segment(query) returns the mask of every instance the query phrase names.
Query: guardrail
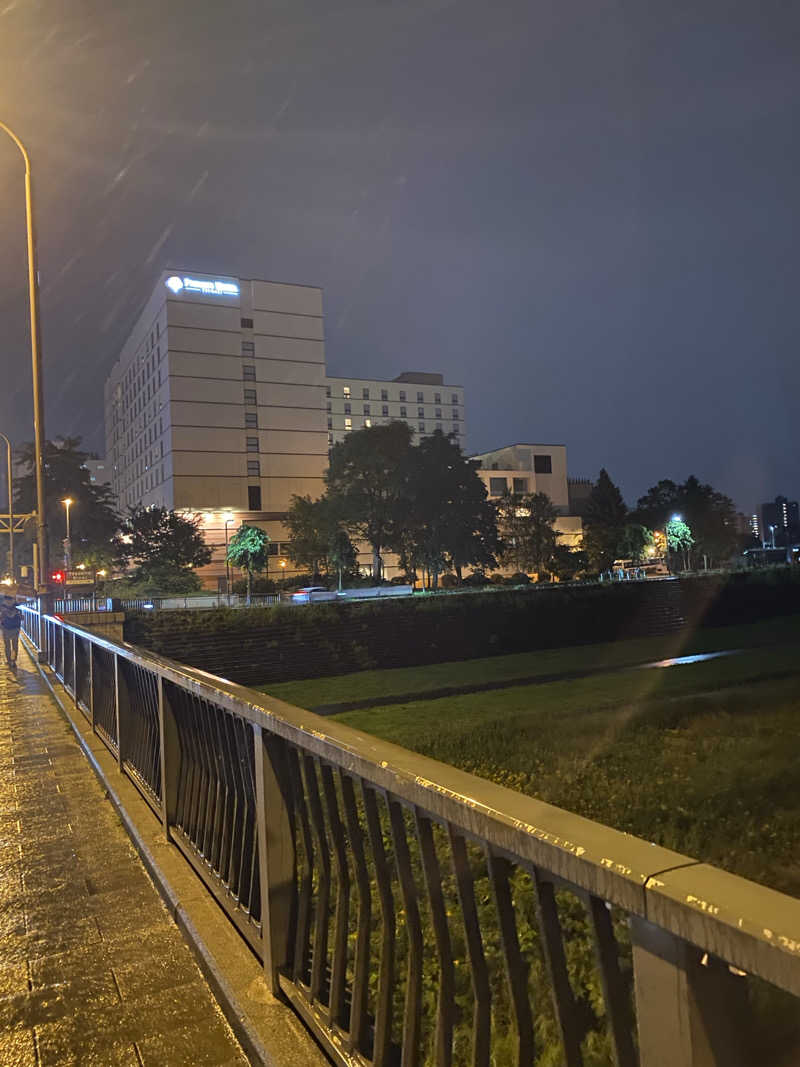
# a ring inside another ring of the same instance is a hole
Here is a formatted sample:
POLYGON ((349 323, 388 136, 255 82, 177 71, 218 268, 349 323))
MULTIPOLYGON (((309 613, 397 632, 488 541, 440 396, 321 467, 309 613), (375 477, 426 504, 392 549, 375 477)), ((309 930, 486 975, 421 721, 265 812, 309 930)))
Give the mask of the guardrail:
MULTIPOLYGON (((118 610, 207 610, 219 607, 248 607, 246 597, 237 595, 214 594, 212 595, 159 597, 124 599, 97 596, 61 598, 53 601, 53 610, 58 614, 118 610)), ((251 599, 251 606, 261 606, 274 604, 280 602, 281 594, 254 594, 251 599)))
MULTIPOLYGON (((42 617, 43 657, 195 871, 262 962, 274 993, 287 997, 337 1064, 531 1065, 543 1055, 572 1067, 585 1061, 647 1067, 780 1062, 761 1046, 754 1060, 747 1048, 755 1032, 747 1000, 760 979, 800 997, 800 901, 212 676, 94 634, 58 617, 42 617)), ((40 630, 37 612, 23 607, 25 634, 34 641, 40 630)))

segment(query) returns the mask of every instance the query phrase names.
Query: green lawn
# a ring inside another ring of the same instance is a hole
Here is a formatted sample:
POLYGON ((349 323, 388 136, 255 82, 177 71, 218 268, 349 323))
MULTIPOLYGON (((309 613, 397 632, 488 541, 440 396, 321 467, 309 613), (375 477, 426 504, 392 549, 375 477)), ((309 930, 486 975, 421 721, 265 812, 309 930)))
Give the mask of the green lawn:
POLYGON ((369 699, 378 701, 391 696, 426 692, 452 686, 466 686, 494 681, 635 664, 671 656, 735 648, 746 648, 795 641, 800 645, 800 615, 787 618, 777 618, 746 626, 699 630, 688 636, 684 634, 645 638, 623 642, 543 650, 525 653, 389 670, 365 671, 330 677, 271 684, 258 688, 290 703, 305 707, 369 699))
MULTIPOLYGON (((797 895, 800 891, 800 652, 798 619, 748 629, 752 645, 772 631, 777 642, 730 657, 676 667, 610 673, 583 679, 533 685, 349 712, 339 715, 338 720, 579 813, 797 895)), ((743 645, 748 635, 743 629, 696 635, 706 647, 743 645)), ((614 648, 620 662, 636 661, 655 643, 635 641, 614 648)), ((603 658, 600 648, 548 653, 550 671, 554 657, 566 653, 603 658)))

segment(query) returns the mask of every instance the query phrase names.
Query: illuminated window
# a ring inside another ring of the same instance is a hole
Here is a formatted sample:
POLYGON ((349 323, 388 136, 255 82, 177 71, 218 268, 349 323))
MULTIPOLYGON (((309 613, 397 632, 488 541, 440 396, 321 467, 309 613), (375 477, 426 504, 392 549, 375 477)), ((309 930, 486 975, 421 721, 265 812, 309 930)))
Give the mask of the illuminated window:
POLYGON ((349 399, 351 395, 350 387, 348 385, 344 385, 346 386, 343 386, 343 397, 349 399))
POLYGON ((352 430, 352 419, 347 416, 344 420, 344 427, 346 431, 352 430))
POLYGON ((365 418, 364 421, 364 426, 367 428, 371 427, 372 423, 370 418, 365 418))

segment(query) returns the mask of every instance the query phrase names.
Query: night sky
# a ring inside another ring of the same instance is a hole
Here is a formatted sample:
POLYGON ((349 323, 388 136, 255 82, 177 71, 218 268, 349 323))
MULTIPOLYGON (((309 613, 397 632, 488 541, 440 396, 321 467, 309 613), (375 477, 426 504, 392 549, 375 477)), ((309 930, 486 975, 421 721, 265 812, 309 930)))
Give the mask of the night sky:
MULTIPOLYGON (((328 367, 332 373, 392 377, 406 369, 436 370, 465 387, 469 449, 477 452, 514 441, 566 443, 571 474, 592 477, 605 465, 630 502, 662 476, 682 480, 692 473, 730 494, 747 512, 777 493, 800 494, 798 431, 800 280, 800 7, 795 0, 641 0, 637 3, 602 0, 214 0, 0 0, 0 116, 29 143, 37 182, 48 435, 82 434, 88 447, 103 450, 102 384, 139 310, 164 266, 319 285, 325 290, 328 367)), ((0 145, 0 428, 20 441, 31 437, 21 162, 10 141, 0 145)))

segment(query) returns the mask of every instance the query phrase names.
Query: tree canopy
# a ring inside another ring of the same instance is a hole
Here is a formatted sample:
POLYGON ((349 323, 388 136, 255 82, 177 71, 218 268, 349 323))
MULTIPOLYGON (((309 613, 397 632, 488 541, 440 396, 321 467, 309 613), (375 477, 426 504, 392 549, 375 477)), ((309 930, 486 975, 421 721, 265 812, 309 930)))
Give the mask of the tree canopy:
MULTIPOLYGON (((91 454, 81 449, 81 437, 67 437, 57 443, 46 441, 44 451, 44 475, 49 554, 52 565, 60 564, 63 556, 63 542, 66 536, 66 521, 63 500, 68 497, 73 501, 70 507, 70 520, 73 564, 82 563, 97 566, 109 565, 114 558, 113 540, 120 527, 120 520, 114 509, 112 491, 108 485, 92 485, 86 463, 91 454)), ((33 443, 21 447, 17 460, 25 472, 16 476, 14 483, 15 511, 22 513, 36 511, 35 456, 33 443)), ((31 523, 19 557, 30 562, 35 532, 31 523)))
POLYGON ((686 567, 696 566, 701 561, 711 566, 724 560, 737 550, 740 539, 736 524, 736 510, 732 500, 709 485, 701 483, 695 476, 690 476, 682 485, 668 479, 661 480, 639 499, 633 517, 650 528, 663 530, 672 516, 679 515, 689 528, 693 538, 693 544, 684 551, 686 567))
POLYGON ((498 526, 501 542, 500 560, 504 563, 515 567, 518 572, 536 571, 540 573, 548 569, 555 553, 558 535, 553 527, 558 513, 550 497, 542 491, 531 494, 519 495, 506 494, 498 503, 498 526))
POLYGON ((227 559, 230 564, 245 570, 247 577, 247 603, 251 599, 253 574, 262 572, 268 567, 268 552, 271 539, 267 533, 259 527, 243 523, 236 532, 229 542, 227 550, 227 559))
POLYGON ((134 581, 149 582, 164 592, 181 591, 197 587, 199 583, 192 569, 210 563, 212 550, 205 544, 198 520, 158 506, 144 507, 138 506, 130 509, 114 542, 115 558, 118 563, 136 566, 134 581))
POLYGON ((604 467, 599 473, 598 479, 593 487, 585 508, 583 519, 584 532, 583 537, 583 547, 591 566, 601 571, 607 569, 618 558, 625 531, 628 512, 620 490, 612 481, 604 467))

